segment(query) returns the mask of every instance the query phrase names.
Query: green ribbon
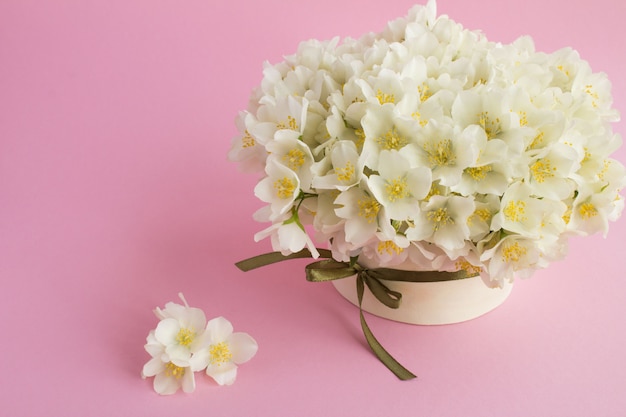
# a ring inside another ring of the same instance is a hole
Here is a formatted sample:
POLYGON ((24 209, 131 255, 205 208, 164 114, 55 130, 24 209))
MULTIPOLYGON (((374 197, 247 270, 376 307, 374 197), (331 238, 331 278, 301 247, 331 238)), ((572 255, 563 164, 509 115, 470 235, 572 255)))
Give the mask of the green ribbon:
MULTIPOLYGON (((375 298, 389 308, 398 309, 401 303, 402 294, 387 287, 382 281, 413 282, 436 282, 463 279, 479 275, 477 274, 470 274, 463 270, 454 272, 428 271, 408 271, 385 268, 366 268, 355 262, 340 262, 332 259, 332 252, 325 249, 318 249, 321 258, 326 258, 307 265, 305 269, 307 280, 311 282, 324 282, 356 276, 356 283, 361 327, 367 342, 373 352, 381 362, 401 380, 409 380, 417 377, 402 365, 386 351, 374 336, 365 320, 362 307, 362 302, 366 285, 375 298)), ((279 252, 266 253, 236 263, 237 267, 243 271, 247 271, 271 264, 290 259, 305 258, 314 258, 309 249, 303 249, 302 251, 288 255, 283 255, 279 252)))

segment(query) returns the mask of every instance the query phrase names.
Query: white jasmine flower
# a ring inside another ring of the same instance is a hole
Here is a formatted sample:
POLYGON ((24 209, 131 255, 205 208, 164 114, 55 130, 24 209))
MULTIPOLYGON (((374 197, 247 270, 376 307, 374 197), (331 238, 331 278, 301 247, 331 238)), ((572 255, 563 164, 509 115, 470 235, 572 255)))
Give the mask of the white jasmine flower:
POLYGON ((146 351, 153 357, 144 365, 142 372, 142 378, 154 377, 153 383, 153 387, 156 392, 162 395, 170 395, 176 392, 181 388, 186 393, 192 393, 195 389, 195 380, 194 373, 188 361, 176 361, 176 363, 169 359, 169 355, 165 352, 166 346, 157 340, 152 330, 147 337, 146 351))
POLYGON ((297 252, 307 247, 316 259, 319 255, 314 243, 308 235, 300 221, 297 213, 292 212, 291 215, 282 216, 282 221, 279 220, 267 228, 255 234, 254 237, 255 243, 270 236, 273 249, 279 251, 285 255, 297 252))
POLYGON ((452 107, 452 117, 454 121, 464 128, 471 125, 478 125, 483 129, 488 139, 498 138, 506 143, 512 155, 519 155, 524 149, 528 137, 532 136, 532 130, 520 123, 520 115, 507 107, 506 92, 502 90, 481 88, 459 92, 452 107))
POLYGON ((294 137, 293 132, 288 130, 276 131, 276 140, 269 143, 265 148, 271 153, 270 157, 278 163, 283 165, 295 173, 299 181, 299 188, 309 191, 312 178, 311 168, 313 164, 313 157, 309 147, 296 137, 294 137))
POLYGON ((410 92, 417 89, 411 83, 409 77, 402 80, 396 72, 387 68, 383 68, 378 73, 356 81, 361 88, 366 100, 375 106, 383 106, 384 104, 399 105, 406 95, 410 100, 410 92))
MULTIPOLYGON (((388 104, 381 106, 369 105, 365 115, 362 120, 364 138, 363 153, 365 160, 365 165, 373 170, 379 170, 379 156, 381 152, 393 150, 398 151, 409 145, 415 146, 415 142, 420 126, 418 122, 409 117, 403 117, 395 113, 393 105, 388 104)), ((408 151, 407 156, 416 152, 408 151)))
POLYGON ((333 145, 330 154, 331 168, 326 175, 315 177, 313 183, 313 187, 319 189, 336 189, 344 191, 360 182, 363 174, 363 164, 354 142, 347 140, 340 140, 333 145))
POLYGON ((165 395, 172 394, 181 388, 188 393, 195 389, 195 381, 190 361, 192 357, 201 347, 206 324, 206 318, 204 312, 197 308, 189 307, 182 294, 178 294, 184 305, 171 302, 166 304, 164 309, 156 308, 154 313, 160 320, 155 330, 151 331, 147 338, 146 350, 153 358, 143 366, 142 378, 154 376, 154 390, 160 394, 165 395))
POLYGON ((387 233, 377 232, 375 238, 363 247, 363 255, 368 259, 373 260, 374 264, 384 267, 388 267, 405 262, 409 254, 410 241, 407 237, 401 234, 395 234, 391 236, 387 233))
POLYGON ((475 162, 478 156, 477 141, 483 133, 480 128, 467 128, 462 132, 456 127, 447 123, 440 123, 433 121, 427 124, 419 137, 419 159, 421 164, 431 169, 433 180, 438 180, 443 186, 454 186, 459 182, 464 170, 475 162))
POLYGON ((571 176, 578 168, 576 151, 568 145, 557 143, 545 149, 529 160, 528 183, 531 189, 531 193, 538 196, 559 200, 563 200, 571 196, 575 189, 575 183, 571 176))
POLYGON ((378 229, 379 224, 386 221, 389 222, 384 213, 384 209, 372 194, 364 189, 358 188, 352 188, 340 194, 334 202, 338 206, 335 210, 337 215, 345 220, 345 240, 358 247, 371 240, 378 229))
POLYGON ((195 369, 202 369, 206 368, 206 373, 220 385, 230 385, 234 383, 237 375, 238 364, 239 365, 248 361, 255 355, 258 349, 257 343, 251 336, 246 333, 239 332, 233 333, 233 326, 229 321, 222 317, 218 317, 209 321, 206 328, 206 333, 204 337, 206 348, 196 354, 193 359, 193 364, 195 369))
POLYGON ((166 304, 165 309, 155 308, 155 315, 161 319, 154 332, 154 339, 165 347, 164 353, 168 356, 169 360, 179 365, 185 365, 189 360, 192 355, 200 346, 200 339, 203 333, 206 322, 206 318, 204 313, 201 309, 189 307, 182 294, 178 294, 185 305, 178 304, 171 302, 166 304))
POLYGON ((550 211, 551 207, 550 203, 532 196, 532 190, 529 185, 523 182, 517 182, 509 187, 502 198, 500 212, 494 216, 491 226, 492 230, 497 230, 502 229, 528 237, 538 237, 544 216, 550 211))
POLYGON ((509 235, 500 240, 492 249, 487 250, 482 254, 480 259, 488 265, 488 273, 483 278, 489 286, 498 285, 506 281, 512 281, 515 273, 522 277, 527 277, 531 275, 534 268, 540 259, 540 253, 535 240, 515 235, 509 235))
POLYGON ((264 145, 272 141, 277 131, 282 130, 289 130, 297 134, 301 134, 306 123, 306 118, 308 105, 308 101, 302 97, 299 101, 292 96, 277 98, 269 96, 264 96, 254 118, 246 118, 246 128, 254 138, 264 145))
POLYGON ((601 232, 604 237, 608 232, 608 225, 611 215, 614 211, 616 206, 620 201, 616 192, 602 192, 598 193, 582 193, 575 199, 570 213, 568 219, 568 229, 582 233, 584 235, 590 235, 601 232))
POLYGON ((309 235, 332 250, 334 259, 347 261, 361 255, 392 266, 405 259, 433 270, 481 268, 489 285, 501 283, 500 277, 489 278, 490 274, 502 273, 507 280, 516 273, 523 276, 563 256, 569 235, 603 232, 621 215, 625 203, 620 193, 626 183, 626 168, 611 156, 621 145, 621 137, 611 130, 619 115, 612 107, 611 85, 604 73, 594 73, 577 52, 567 48, 549 54, 536 51, 531 37, 522 37, 509 44, 490 42, 482 33, 468 30, 445 16, 437 16, 435 0, 429 0, 428 5, 412 7, 407 16, 391 21, 381 33, 371 32, 357 39, 301 42, 296 52, 275 65, 265 64, 261 85, 253 91, 247 109, 237 120, 239 134, 233 139, 229 157, 245 170, 266 172, 254 190, 258 198, 268 204, 254 218, 272 223, 255 238, 271 237, 273 247, 285 254, 315 245, 309 235))
POLYGON ((228 154, 229 160, 239 163, 240 169, 244 172, 263 172, 268 152, 265 147, 259 143, 245 127, 245 119, 253 118, 250 114, 241 112, 236 120, 237 127, 239 128, 240 134, 234 137, 232 141, 231 149, 228 154))
POLYGON ((155 330, 149 332, 145 348, 152 358, 143 366, 142 377, 154 377, 153 385, 156 392, 163 395, 173 394, 181 388, 186 394, 195 391, 195 381, 194 372, 204 370, 221 385, 230 385, 235 381, 237 365, 247 361, 255 355, 258 348, 256 341, 246 333, 233 333, 232 324, 222 317, 214 318, 207 323, 203 310, 189 307, 183 296, 179 295, 185 306, 169 302, 163 310, 156 308, 155 313, 161 320, 155 330))
POLYGON ((478 156, 475 161, 463 169, 458 183, 451 186, 451 190, 462 195, 467 196, 478 194, 488 194, 501 196, 509 185, 509 179, 512 175, 513 169, 511 162, 506 156, 508 153, 508 148, 504 141, 497 139, 488 140, 483 130, 479 126, 473 125, 464 130, 473 133, 478 156))
POLYGON ((494 195, 485 195, 474 200, 475 208, 473 213, 467 218, 467 225, 469 229, 469 237, 471 241, 476 242, 480 241, 491 232, 491 224, 493 217, 500 209, 500 201, 498 197, 494 195))
POLYGON ((423 199, 428 194, 431 184, 431 171, 423 166, 412 168, 408 160, 399 152, 386 150, 381 152, 379 159, 379 175, 371 175, 368 180, 368 185, 375 197, 385 208, 389 218, 396 220, 406 220, 416 217, 419 212, 419 200, 423 199))
POLYGON ((300 179, 294 171, 272 158, 266 166, 266 172, 268 176, 262 179, 255 188, 255 195, 261 200, 270 204, 271 210, 270 221, 276 220, 287 213, 292 207, 300 192, 300 179))
POLYGON ((435 244, 453 258, 459 257, 457 251, 465 248, 465 241, 469 238, 470 232, 468 221, 469 217, 474 213, 475 207, 473 198, 469 197, 453 196, 442 196, 434 195, 423 206, 415 226, 408 229, 406 233, 408 238, 413 241, 427 241, 435 244))

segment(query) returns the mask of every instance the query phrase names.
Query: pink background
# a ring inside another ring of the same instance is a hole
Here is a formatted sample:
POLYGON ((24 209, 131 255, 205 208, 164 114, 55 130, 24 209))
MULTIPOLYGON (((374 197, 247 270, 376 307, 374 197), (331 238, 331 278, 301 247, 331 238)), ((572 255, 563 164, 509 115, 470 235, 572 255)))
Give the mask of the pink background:
MULTIPOLYGON (((0 275, 2 292, 0 331, 1 414, 9 416, 411 416, 626 416, 626 325, 626 284, 624 268, 626 219, 613 224, 607 240, 597 236, 573 241, 568 259, 517 283, 509 300, 493 313, 464 324, 433 327, 408 326, 369 316, 371 329, 394 356, 420 376, 416 381, 399 382, 366 349, 358 322, 358 311, 338 296, 330 284, 307 284, 301 260, 243 274, 233 266, 234 261, 270 250, 267 242, 255 244, 251 236, 263 227, 250 218, 259 205, 252 193, 255 177, 242 175, 225 157, 235 131, 234 115, 246 106, 250 90, 260 81, 262 60, 276 61, 295 50, 299 40, 357 35, 382 28, 388 20, 405 14, 413 1, 347 0, 287 1, 144 0, 68 1, 3 0, 0 4, 0 275), (261 348, 254 360, 241 367, 236 385, 221 388, 199 373, 196 393, 161 397, 152 390, 152 381, 140 379, 140 369, 149 358, 142 348, 148 331, 157 325, 151 309, 176 299, 179 291, 211 317, 222 315, 257 339, 261 348)), ((621 0, 525 0, 439 0, 439 11, 473 29, 482 29, 491 40, 509 42, 523 34, 532 34, 539 50, 549 52, 564 46, 574 46, 596 71, 606 71, 614 85, 615 106, 626 113, 626 3, 621 0)), ((615 157, 626 163, 626 150, 622 147, 615 157)), ((614 127, 625 133, 625 122, 614 127)))

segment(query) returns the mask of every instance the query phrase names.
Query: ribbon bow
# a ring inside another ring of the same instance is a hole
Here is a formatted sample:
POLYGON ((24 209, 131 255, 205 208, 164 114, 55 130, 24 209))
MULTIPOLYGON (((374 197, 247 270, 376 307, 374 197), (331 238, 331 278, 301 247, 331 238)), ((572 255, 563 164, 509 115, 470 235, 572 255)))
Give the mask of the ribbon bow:
MULTIPOLYGON (((454 272, 428 271, 408 271, 385 268, 367 268, 357 263, 355 259, 350 262, 340 262, 332 259, 332 252, 325 249, 318 249, 321 258, 327 258, 307 265, 305 269, 307 280, 311 282, 323 282, 346 278, 356 275, 356 285, 361 327, 367 342, 373 352, 379 360, 401 380, 409 380, 417 377, 402 365, 386 351, 374 336, 365 320, 362 307, 362 303, 365 285, 369 289, 375 298, 389 308, 398 309, 401 303, 402 294, 387 287, 382 281, 417 282, 434 282, 460 279, 472 277, 479 274, 471 274, 463 270, 454 272)), ((309 250, 303 249, 302 251, 288 255, 282 255, 279 251, 256 256, 236 263, 237 267, 243 271, 247 271, 278 262, 290 259, 313 257, 309 250)))

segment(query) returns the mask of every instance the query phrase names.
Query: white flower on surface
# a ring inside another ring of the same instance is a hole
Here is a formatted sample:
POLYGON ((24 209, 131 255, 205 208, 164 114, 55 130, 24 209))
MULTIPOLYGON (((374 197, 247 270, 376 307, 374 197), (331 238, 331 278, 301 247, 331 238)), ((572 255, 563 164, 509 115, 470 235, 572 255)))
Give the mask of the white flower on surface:
POLYGON ((155 338, 154 331, 151 331, 147 338, 147 343, 144 348, 152 357, 144 366, 141 374, 144 379, 148 377, 154 377, 153 387, 156 392, 162 395, 169 395, 173 394, 181 388, 185 393, 192 393, 195 389, 195 379, 194 374, 188 361, 183 361, 177 360, 175 364, 165 351, 166 347, 155 338))
POLYGON ((238 364, 239 365, 248 361, 255 355, 258 349, 258 344, 251 336, 246 333, 239 332, 233 333, 233 326, 229 321, 222 317, 217 317, 208 322, 204 339, 206 347, 195 355, 192 361, 194 369, 202 369, 206 368, 206 373, 220 385, 230 385, 234 383, 237 375, 238 364))
POLYGON ((184 305, 171 302, 166 304, 165 309, 155 308, 154 313, 160 320, 155 330, 151 331, 147 338, 146 350, 153 358, 143 366, 142 378, 154 376, 154 388, 157 393, 164 395, 174 394, 181 387, 184 392, 191 393, 195 388, 195 381, 190 361, 194 353, 202 347, 202 339, 207 321, 205 315, 201 309, 189 307, 182 294, 178 294, 184 305))
POLYGON ((141 378, 154 377, 153 386, 155 391, 162 395, 170 395, 181 389, 186 393, 194 392, 196 386, 194 372, 205 370, 221 385, 229 385, 234 382, 236 374, 236 365, 247 361, 255 355, 258 349, 256 341, 246 333, 232 333, 232 324, 222 317, 214 318, 207 323, 204 312, 199 309, 189 307, 182 294, 178 295, 185 304, 167 303, 165 309, 155 308, 155 315, 161 320, 156 329, 149 332, 144 348, 152 358, 142 367, 141 378))
POLYGON ((161 319, 154 332, 154 336, 157 341, 165 347, 165 354, 169 357, 172 362, 183 365, 188 362, 192 354, 200 347, 199 342, 206 325, 206 318, 204 313, 201 309, 189 307, 182 294, 178 294, 185 305, 178 304, 171 302, 166 304, 163 310, 157 307, 154 312, 157 317, 161 319))

